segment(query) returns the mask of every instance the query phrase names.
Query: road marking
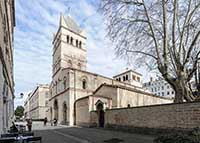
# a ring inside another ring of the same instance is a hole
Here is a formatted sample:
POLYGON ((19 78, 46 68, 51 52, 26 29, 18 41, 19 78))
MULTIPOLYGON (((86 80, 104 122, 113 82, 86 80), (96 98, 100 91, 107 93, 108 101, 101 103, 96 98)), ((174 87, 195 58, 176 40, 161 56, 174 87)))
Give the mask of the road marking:
POLYGON ((50 130, 53 132, 63 136, 71 139, 77 141, 81 143, 93 143, 87 140, 82 139, 68 134, 57 131, 53 130, 50 130))

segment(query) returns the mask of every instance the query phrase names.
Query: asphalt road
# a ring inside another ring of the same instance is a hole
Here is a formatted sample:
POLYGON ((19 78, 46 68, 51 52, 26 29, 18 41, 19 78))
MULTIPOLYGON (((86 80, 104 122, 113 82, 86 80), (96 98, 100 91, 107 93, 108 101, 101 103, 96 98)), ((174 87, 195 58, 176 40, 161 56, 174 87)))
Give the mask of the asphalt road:
POLYGON ((61 127, 63 128, 58 128, 52 129, 54 128, 49 129, 39 130, 34 131, 37 137, 38 136, 42 136, 42 143, 153 143, 153 137, 144 135, 140 135, 136 134, 113 131, 101 129, 88 128, 72 127, 61 127))

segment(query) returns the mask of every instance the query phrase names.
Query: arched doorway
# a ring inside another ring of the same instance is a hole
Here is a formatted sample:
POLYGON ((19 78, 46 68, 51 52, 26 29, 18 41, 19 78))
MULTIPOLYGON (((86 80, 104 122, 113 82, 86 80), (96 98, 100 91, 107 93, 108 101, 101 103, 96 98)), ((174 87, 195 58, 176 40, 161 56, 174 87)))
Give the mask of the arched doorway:
POLYGON ((58 120, 58 103, 57 99, 55 99, 54 104, 54 118, 58 120))
POLYGON ((104 110, 103 106, 103 102, 99 101, 97 101, 97 106, 96 106, 98 114, 99 127, 104 127, 104 111, 103 108, 104 110))
POLYGON ((63 102, 63 124, 66 124, 67 122, 67 107, 66 102, 63 102))

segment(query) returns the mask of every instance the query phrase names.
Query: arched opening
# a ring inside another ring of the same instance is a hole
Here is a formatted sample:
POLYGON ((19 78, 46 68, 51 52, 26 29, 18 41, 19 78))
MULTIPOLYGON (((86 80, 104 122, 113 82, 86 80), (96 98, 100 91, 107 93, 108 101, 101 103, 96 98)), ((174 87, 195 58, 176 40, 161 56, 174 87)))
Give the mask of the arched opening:
POLYGON ((66 77, 64 77, 63 80, 63 87, 65 91, 66 88, 66 77))
POLYGON ((67 105, 65 101, 63 103, 63 124, 66 124, 67 122, 67 105))
POLYGON ((56 98, 54 101, 54 118, 58 120, 58 102, 56 98))
POLYGON ((82 88, 85 89, 86 89, 87 83, 85 79, 83 79, 82 84, 82 88))
POLYGON ((82 42, 80 40, 79 44, 79 48, 82 48, 82 42))
POLYGON ((69 43, 69 35, 67 35, 67 43, 69 43))
POLYGON ((73 37, 71 37, 70 42, 71 45, 73 45, 73 37))
POLYGON ((78 69, 82 70, 81 69, 81 65, 82 64, 78 63, 78 69))
POLYGON ((72 61, 70 60, 68 60, 68 66, 71 67, 72 67, 72 61))
POLYGON ((78 40, 76 40, 76 47, 78 47, 78 40))
POLYGON ((58 84, 56 80, 55 84, 56 88, 56 95, 58 91, 58 84))
POLYGON ((103 108, 104 110, 103 101, 102 103, 99 99, 99 101, 97 101, 96 110, 97 108, 98 115, 99 127, 104 127, 104 112, 103 108))

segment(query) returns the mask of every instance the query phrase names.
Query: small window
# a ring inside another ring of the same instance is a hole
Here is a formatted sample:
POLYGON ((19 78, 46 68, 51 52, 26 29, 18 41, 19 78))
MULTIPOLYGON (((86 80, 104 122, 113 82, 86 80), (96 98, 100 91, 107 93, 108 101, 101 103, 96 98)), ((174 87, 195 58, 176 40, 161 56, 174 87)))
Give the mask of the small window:
POLYGON ((82 42, 80 40, 79 44, 79 48, 82 48, 82 42))
POLYGON ((173 91, 170 93, 174 94, 174 91, 173 91))
POLYGON ((128 104, 127 107, 130 108, 130 104, 128 104))
POLYGON ((85 78, 82 82, 82 88, 85 89, 86 89, 86 82, 85 78))
POLYGON ((164 92, 162 92, 162 96, 164 96, 164 92))
POLYGON ((169 91, 168 90, 167 95, 169 95, 169 91))
POLYGON ((119 76, 119 81, 121 81, 121 78, 119 76))
POLYGON ((128 75, 126 75, 126 80, 128 80, 128 75))
POLYGON ((76 40, 76 47, 78 47, 78 40, 76 40))
POLYGON ((73 37, 71 37, 71 39, 70 42, 71 40, 70 44, 73 45, 73 37))
POLYGON ((63 82, 64 91, 66 88, 66 77, 64 77, 63 82))
POLYGON ((125 81, 125 76, 123 76, 123 81, 125 81))
POLYGON ((164 86, 162 86, 162 90, 164 90, 164 86))
POLYGON ((69 35, 67 35, 67 43, 69 43, 69 35))
POLYGON ((140 77, 137 77, 137 81, 141 82, 140 81, 140 77))
POLYGON ((82 70, 81 69, 81 65, 82 64, 78 63, 78 69, 82 70))
POLYGON ((136 80, 136 76, 134 75, 132 76, 133 80, 136 80))

